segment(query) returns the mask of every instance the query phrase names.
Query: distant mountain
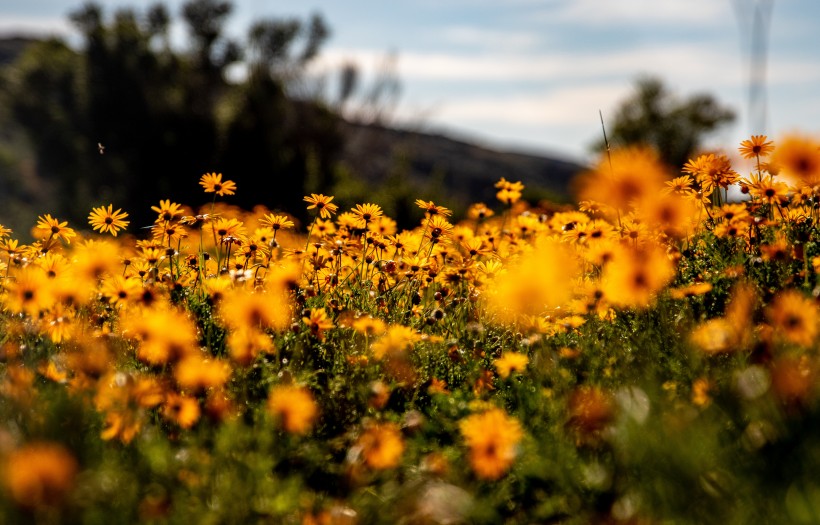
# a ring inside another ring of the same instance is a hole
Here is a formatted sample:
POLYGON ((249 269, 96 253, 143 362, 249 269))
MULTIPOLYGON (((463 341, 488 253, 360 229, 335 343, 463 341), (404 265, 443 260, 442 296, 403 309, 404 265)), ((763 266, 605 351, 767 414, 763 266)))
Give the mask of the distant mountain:
POLYGON ((447 194, 457 198, 463 204, 474 202, 493 202, 495 193, 494 184, 501 176, 513 181, 520 181, 540 194, 564 200, 569 198, 569 182, 575 175, 584 170, 583 166, 568 160, 523 153, 496 150, 451 138, 442 134, 421 132, 367 124, 358 124, 344 121, 342 134, 347 138, 342 159, 354 173, 375 184, 384 179, 386 174, 400 165, 411 182, 424 186, 433 180, 443 184, 447 194))

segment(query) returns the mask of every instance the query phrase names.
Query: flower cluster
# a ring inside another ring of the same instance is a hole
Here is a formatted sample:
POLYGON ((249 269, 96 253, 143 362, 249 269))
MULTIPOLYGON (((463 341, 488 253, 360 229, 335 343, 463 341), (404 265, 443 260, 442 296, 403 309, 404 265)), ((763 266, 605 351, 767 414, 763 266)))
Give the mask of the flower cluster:
POLYGON ((797 135, 775 142, 759 134, 743 142, 736 153, 706 152, 671 174, 649 149, 617 149, 580 179, 578 208, 527 203, 522 182, 498 181, 496 204, 474 203, 460 221, 449 207, 417 198, 417 224, 404 230, 375 202, 344 206, 332 196, 313 193, 293 215, 259 206, 249 213, 217 200, 240 191, 235 182, 209 172, 199 180, 209 203, 199 208, 162 199, 152 227, 130 233, 127 213, 109 204, 91 209, 86 232, 48 214, 39 217, 28 245, 0 225, 0 521, 53 520, 64 511, 92 522, 100 519, 300 522, 705 522, 712 507, 729 521, 748 522, 762 515, 788 515, 794 522, 808 522, 817 452, 820 309, 816 300, 820 266, 820 152, 816 139, 797 135))

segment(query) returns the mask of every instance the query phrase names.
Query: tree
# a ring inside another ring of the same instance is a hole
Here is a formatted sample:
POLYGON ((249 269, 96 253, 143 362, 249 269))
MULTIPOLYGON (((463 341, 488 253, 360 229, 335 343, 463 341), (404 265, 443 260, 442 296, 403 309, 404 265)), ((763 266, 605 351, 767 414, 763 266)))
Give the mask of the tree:
POLYGON ((53 186, 61 197, 60 206, 47 211, 83 224, 91 206, 110 202, 129 211, 135 225, 149 225, 154 219, 149 207, 161 197, 192 204, 203 201, 196 181, 204 172, 219 171, 244 186, 232 201, 247 208, 261 201, 272 207, 290 204, 304 195, 306 173, 315 168, 326 187, 342 144, 336 125, 338 118, 317 100, 297 99, 292 88, 328 36, 328 29, 318 14, 307 21, 274 19, 254 24, 244 43, 227 37, 224 28, 233 6, 229 1, 188 0, 179 13, 190 37, 187 47, 172 48, 168 34, 173 19, 161 3, 141 12, 122 8, 108 18, 98 4, 88 3, 70 16, 81 35, 81 45, 76 49, 57 39, 32 45, 0 78, 0 98, 28 136, 34 148, 38 173, 53 186), (243 60, 248 77, 238 82, 228 82, 226 69, 243 60))
MULTIPOLYGON (((674 169, 681 168, 701 147, 704 137, 721 126, 734 120, 735 116, 732 110, 719 104, 710 94, 696 94, 684 100, 680 100, 667 90, 661 81, 655 78, 642 78, 637 83, 635 93, 621 103, 610 123, 606 127, 606 133, 612 145, 644 144, 652 147, 659 153, 661 160, 674 169)), ((598 151, 605 149, 604 140, 600 140, 594 147, 598 151)))

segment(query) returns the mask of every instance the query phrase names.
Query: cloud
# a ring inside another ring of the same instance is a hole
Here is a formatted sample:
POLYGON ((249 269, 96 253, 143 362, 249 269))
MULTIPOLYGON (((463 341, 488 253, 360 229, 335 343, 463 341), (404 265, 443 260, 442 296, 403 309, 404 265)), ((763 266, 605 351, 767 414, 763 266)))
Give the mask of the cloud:
POLYGON ((506 52, 520 52, 531 51, 539 45, 542 40, 539 35, 531 32, 495 30, 485 28, 466 26, 450 26, 438 31, 444 45, 455 45, 468 46, 472 48, 499 50, 506 52))
MULTIPOLYGON (((706 45, 696 44, 679 44, 662 47, 646 46, 631 49, 574 53, 547 52, 536 54, 463 54, 436 52, 406 52, 398 54, 397 69, 402 82, 429 81, 506 83, 531 81, 558 84, 587 79, 610 77, 630 78, 643 73, 653 74, 666 78, 686 80, 688 85, 698 78, 712 86, 729 85, 737 82, 741 74, 737 55, 732 52, 722 52, 706 45)), ((365 67, 369 64, 375 64, 383 53, 364 49, 330 49, 322 56, 323 66, 331 68, 352 59, 365 67)))
POLYGON ((29 17, 4 15, 0 20, 0 35, 30 35, 34 36, 51 35, 67 36, 73 31, 70 22, 64 17, 29 17))
POLYGON ((553 7, 531 13, 531 17, 558 23, 571 23, 581 26, 632 25, 645 27, 654 24, 700 26, 724 25, 726 19, 734 17, 729 3, 709 0, 562 0, 553 3, 553 7))
POLYGON ((496 121, 508 124, 537 125, 561 125, 598 120, 598 109, 608 109, 626 96, 631 88, 623 83, 610 82, 577 86, 570 88, 556 89, 540 94, 506 94, 502 96, 464 97, 447 102, 440 107, 437 116, 443 120, 466 123, 496 121))

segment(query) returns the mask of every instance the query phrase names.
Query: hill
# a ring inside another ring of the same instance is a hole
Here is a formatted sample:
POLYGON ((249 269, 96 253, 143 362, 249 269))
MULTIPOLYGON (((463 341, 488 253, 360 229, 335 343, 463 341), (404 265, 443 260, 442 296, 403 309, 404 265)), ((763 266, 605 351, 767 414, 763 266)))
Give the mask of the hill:
POLYGON ((438 133, 429 133, 369 124, 358 124, 345 121, 341 123, 343 134, 347 139, 341 159, 356 173, 371 183, 377 183, 398 164, 404 169, 411 183, 423 185, 433 180, 447 188, 448 193, 463 203, 482 201, 491 202, 494 198, 493 183, 502 177, 512 180, 519 180, 542 196, 549 196, 561 200, 569 199, 569 181, 585 167, 567 160, 518 152, 502 151, 460 140, 438 133))

